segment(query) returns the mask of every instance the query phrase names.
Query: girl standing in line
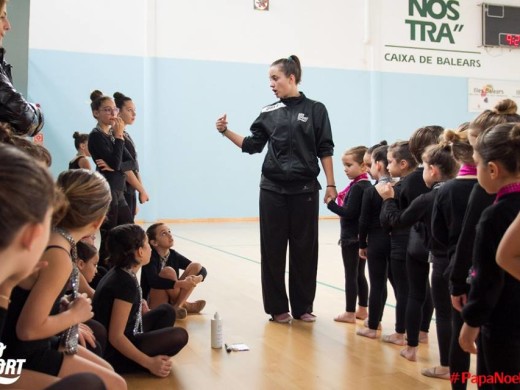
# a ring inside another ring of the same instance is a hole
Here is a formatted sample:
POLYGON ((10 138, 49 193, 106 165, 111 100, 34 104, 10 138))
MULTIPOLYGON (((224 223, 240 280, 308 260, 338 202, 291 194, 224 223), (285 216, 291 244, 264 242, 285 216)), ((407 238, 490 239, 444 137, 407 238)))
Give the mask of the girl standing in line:
MULTIPOLYGON (((407 356, 406 351, 414 351, 420 342, 426 343, 433 313, 433 307, 428 276, 429 264, 429 254, 425 244, 428 240, 427 228, 423 222, 419 221, 410 227, 406 252, 406 270, 408 281, 408 297, 406 311, 406 337, 409 348, 402 354, 407 356)), ((430 145, 436 145, 443 130, 440 126, 431 125, 419 128, 410 136, 409 143, 410 151, 418 165, 414 171, 406 177, 401 186, 401 192, 399 196, 399 206, 401 210, 405 209, 419 196, 431 190, 426 186, 423 175, 422 158, 425 149, 430 145)))
MULTIPOLYGON (((381 226, 380 213, 383 202, 374 185, 363 191, 361 211, 359 219, 359 255, 361 259, 367 259, 370 285, 368 323, 368 328, 357 330, 358 335, 370 338, 375 338, 380 325, 387 296, 387 284, 390 260, 390 236, 388 231, 381 226)), ((388 183, 392 182, 388 168, 388 162, 387 158, 388 146, 384 145, 374 149, 371 155, 370 175, 379 183, 388 183)))
MULTIPOLYGON (((496 262, 496 252, 502 237, 520 210, 520 155, 518 151, 520 147, 520 125, 516 123, 508 123, 487 129, 478 138, 474 148, 474 158, 477 164, 477 174, 480 185, 490 194, 497 194, 494 203, 484 210, 478 223, 475 241, 473 265, 471 275, 471 284, 468 300, 462 311, 464 322, 459 338, 462 349, 471 353, 477 353, 477 374, 494 376, 496 372, 506 375, 517 375, 520 370, 520 318, 517 314, 520 307, 520 282, 500 268, 496 262)), ((520 388, 517 383, 507 388, 520 388)), ((498 384, 492 388, 500 388, 498 384)))
POLYGON ((337 203, 332 199, 327 205, 328 209, 340 216, 341 232, 340 242, 345 275, 346 310, 333 319, 338 322, 355 323, 357 317, 364 320, 368 315, 368 285, 365 274, 366 259, 359 258, 359 230, 358 226, 362 200, 364 190, 371 186, 363 159, 367 149, 363 145, 346 150, 342 158, 345 172, 350 182, 346 188, 338 194, 337 203), (356 302, 359 297, 359 306, 356 312, 356 302))
MULTIPOLYGON (((406 315, 406 309, 408 297, 408 277, 406 271, 406 250, 408 242, 409 228, 392 228, 390 223, 387 219, 385 214, 381 212, 380 219, 382 227, 391 230, 390 266, 394 285, 396 301, 396 314, 395 333, 387 335, 383 335, 382 340, 385 342, 400 345, 405 345, 406 315)), ((400 204, 400 196, 402 187, 408 175, 414 172, 417 163, 410 151, 408 141, 399 141, 389 146, 387 155, 388 165, 388 170, 392 178, 401 178, 393 187, 396 198, 400 204)))
POLYGON ((265 312, 271 316, 273 321, 280 323, 290 323, 293 317, 306 322, 315 322, 316 316, 312 314, 316 288, 318 253, 318 239, 319 191, 321 187, 317 179, 320 169, 318 163, 320 159, 327 181, 324 203, 336 199, 337 194, 334 180, 332 156, 334 146, 329 118, 325 107, 322 103, 308 99, 298 88, 302 73, 300 61, 296 55, 274 61, 269 70, 270 87, 279 101, 264 108, 251 127, 251 136, 244 137, 228 129, 227 115, 217 118, 216 127, 220 134, 227 138, 246 153, 260 153, 268 143, 268 150, 263 164, 260 185, 260 216, 262 291, 265 312), (289 301, 287 297, 285 283, 285 268, 288 245, 289 249, 289 301))
POLYGON ((456 131, 446 130, 442 137, 444 141, 451 144, 454 158, 458 161, 461 166, 456 178, 447 182, 438 190, 432 212, 432 247, 436 249, 436 253, 432 258, 432 271, 431 276, 432 298, 434 302, 438 344, 440 357, 440 366, 433 367, 422 370, 422 375, 444 379, 449 379, 450 351, 451 337, 458 338, 458 333, 454 336, 452 330, 451 317, 451 301, 449 287, 449 265, 454 256, 470 194, 477 181, 476 174, 476 167, 472 156, 473 149, 468 140, 466 123, 456 131))
POLYGON ((118 373, 138 372, 146 369, 156 376, 165 377, 169 375, 172 364, 170 358, 175 355, 187 344, 188 335, 185 329, 173 327, 175 320, 175 311, 171 305, 163 304, 152 310, 147 311, 147 307, 143 305, 143 296, 136 274, 142 266, 150 262, 151 250, 147 236, 142 228, 133 224, 125 224, 112 229, 108 235, 107 247, 112 268, 99 283, 94 296, 93 303, 95 318, 105 326, 108 332, 108 344, 105 356, 118 373))

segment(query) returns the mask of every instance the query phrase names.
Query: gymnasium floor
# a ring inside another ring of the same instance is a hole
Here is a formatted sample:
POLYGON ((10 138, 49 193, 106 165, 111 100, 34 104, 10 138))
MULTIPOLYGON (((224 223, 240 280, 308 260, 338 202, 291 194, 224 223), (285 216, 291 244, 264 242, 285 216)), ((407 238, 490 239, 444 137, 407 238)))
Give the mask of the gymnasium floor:
MULTIPOLYGON (((205 282, 199 285, 190 300, 205 299, 209 303, 200 315, 190 315, 187 319, 177 321, 176 326, 187 328, 190 338, 188 345, 174 359, 173 371, 168 378, 160 379, 147 374, 126 375, 129 389, 371 389, 450 389, 449 381, 424 377, 420 373, 421 368, 438 365, 438 356, 434 323, 431 324, 429 344, 420 344, 418 362, 412 363, 399 356, 400 347, 354 335, 355 330, 363 325, 361 321, 354 325, 334 322, 332 318, 344 309, 344 276, 340 250, 337 244, 339 229, 339 220, 320 220, 320 250, 317 293, 314 306, 317 322, 312 324, 295 321, 290 325, 271 323, 263 311, 260 282, 260 264, 259 231, 257 222, 217 223, 188 223, 170 224, 175 238, 175 249, 192 260, 200 262, 208 269, 208 276, 205 282), (210 320, 217 310, 223 320, 224 343, 246 343, 251 351, 227 353, 223 350, 212 350, 210 342, 210 320)), ((392 332, 395 314, 393 292, 390 287, 383 323, 383 333, 392 332)))

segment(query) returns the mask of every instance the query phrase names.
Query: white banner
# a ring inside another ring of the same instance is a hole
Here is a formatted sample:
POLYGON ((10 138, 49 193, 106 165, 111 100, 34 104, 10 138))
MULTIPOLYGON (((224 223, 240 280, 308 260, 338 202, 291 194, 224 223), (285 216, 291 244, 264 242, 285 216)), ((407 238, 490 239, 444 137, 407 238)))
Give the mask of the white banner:
POLYGON ((468 112, 481 112, 484 110, 494 108, 497 102, 508 97, 513 100, 520 106, 520 81, 491 80, 477 79, 468 79, 468 112))

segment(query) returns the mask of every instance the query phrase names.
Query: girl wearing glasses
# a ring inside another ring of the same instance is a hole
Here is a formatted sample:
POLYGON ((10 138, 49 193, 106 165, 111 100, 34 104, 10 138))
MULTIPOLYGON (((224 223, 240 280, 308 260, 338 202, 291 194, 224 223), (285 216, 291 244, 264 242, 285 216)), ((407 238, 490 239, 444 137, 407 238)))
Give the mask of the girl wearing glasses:
POLYGON ((100 259, 103 264, 106 256, 105 242, 108 231, 114 227, 123 224, 133 222, 133 217, 124 196, 126 178, 125 171, 132 175, 136 166, 135 162, 125 147, 124 133, 124 122, 118 115, 119 111, 111 97, 103 95, 100 91, 96 90, 91 93, 91 105, 92 113, 97 122, 88 139, 88 149, 97 166, 97 170, 105 177, 110 186, 112 200, 105 220, 100 230, 101 237, 100 252, 100 259))

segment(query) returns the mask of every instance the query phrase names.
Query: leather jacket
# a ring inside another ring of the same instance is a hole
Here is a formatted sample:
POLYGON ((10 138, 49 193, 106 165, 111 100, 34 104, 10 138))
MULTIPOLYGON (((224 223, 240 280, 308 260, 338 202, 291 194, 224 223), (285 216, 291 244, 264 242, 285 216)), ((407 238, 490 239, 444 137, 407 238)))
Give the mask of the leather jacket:
POLYGON ((22 136, 35 136, 42 128, 44 124, 44 119, 42 111, 34 104, 27 102, 21 94, 16 91, 12 83, 11 70, 11 65, 4 61, 5 49, 0 47, 0 122, 5 122, 11 125, 15 134, 22 136))

